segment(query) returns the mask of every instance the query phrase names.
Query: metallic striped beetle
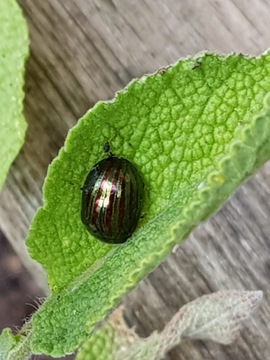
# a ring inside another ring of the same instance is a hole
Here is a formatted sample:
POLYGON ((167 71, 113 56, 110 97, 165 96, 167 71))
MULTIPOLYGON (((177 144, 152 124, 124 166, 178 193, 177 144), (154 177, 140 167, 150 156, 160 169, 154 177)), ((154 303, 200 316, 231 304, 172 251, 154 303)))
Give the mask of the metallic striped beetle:
POLYGON ((82 202, 81 219, 84 225, 93 236, 106 243, 114 244, 125 242, 132 234, 137 226, 140 216, 143 200, 143 191, 144 185, 141 177, 139 173, 132 163, 125 159, 109 155, 109 157, 97 163, 90 171, 82 188, 82 202))

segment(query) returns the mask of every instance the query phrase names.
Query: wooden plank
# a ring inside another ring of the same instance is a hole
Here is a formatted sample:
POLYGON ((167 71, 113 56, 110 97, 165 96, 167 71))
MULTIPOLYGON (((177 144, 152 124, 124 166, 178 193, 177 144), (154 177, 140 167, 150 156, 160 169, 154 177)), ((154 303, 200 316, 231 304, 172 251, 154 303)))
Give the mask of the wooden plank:
MULTIPOLYGON (((195 0, 191 2, 174 0, 138 1, 105 0, 101 1, 69 0, 19 0, 29 25, 31 41, 31 54, 27 64, 25 114, 29 124, 26 142, 12 168, 0 197, 0 228, 36 278, 40 287, 46 291, 44 278, 36 264, 30 261, 23 242, 30 222, 42 200, 41 189, 48 165, 63 144, 68 129, 98 100, 112 98, 114 93, 134 78, 175 61, 179 58, 205 49, 227 53, 234 51, 252 54, 258 54, 269 46, 268 32, 269 16, 268 2, 259 0, 251 4, 247 0, 209 1, 195 0)), ((185 343, 170 354, 167 359, 182 360, 213 359, 264 360, 270 356, 269 331, 269 276, 270 272, 269 241, 270 227, 269 222, 270 208, 268 201, 270 190, 269 163, 250 181, 239 189, 226 205, 210 220, 198 227, 186 242, 175 250, 162 265, 125 298, 126 315, 129 322, 136 325, 139 333, 146 335, 155 329, 161 329, 164 325, 183 304, 209 292, 225 289, 262 289, 265 293, 264 303, 239 341, 228 347, 203 342, 185 343)))

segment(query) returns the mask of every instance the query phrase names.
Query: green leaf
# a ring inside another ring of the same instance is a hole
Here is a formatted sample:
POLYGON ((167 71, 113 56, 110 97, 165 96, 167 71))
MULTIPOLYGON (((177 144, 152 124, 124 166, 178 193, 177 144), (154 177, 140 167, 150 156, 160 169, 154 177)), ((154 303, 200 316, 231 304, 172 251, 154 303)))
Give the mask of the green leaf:
POLYGON ((10 166, 18 153, 23 143, 26 129, 26 124, 22 114, 24 91, 23 93, 24 71, 25 60, 28 54, 28 34, 26 24, 16 0, 2 0, 0 3, 0 156, 1 160, 0 171, 0 189, 1 189, 10 166))
POLYGON ((32 224, 27 242, 31 255, 42 264, 47 272, 52 294, 33 318, 33 327, 32 349, 34 353, 44 353, 56 355, 72 352, 85 339, 95 326, 126 292, 163 260, 175 244, 184 239, 194 227, 217 209, 232 193, 238 185, 270 157, 270 100, 266 102, 266 96, 270 91, 270 53, 255 58, 240 55, 220 56, 213 54, 200 54, 195 57, 182 60, 166 69, 132 82, 110 102, 100 102, 80 120, 70 132, 63 148, 49 169, 44 188, 44 206, 38 212, 32 224), (144 215, 132 237, 125 244, 118 246, 108 246, 94 239, 83 226, 80 219, 81 197, 80 189, 91 167, 104 157, 103 145, 108 140, 110 144, 112 153, 129 159, 139 169, 145 184, 144 215))
POLYGON ((30 350, 29 345, 30 337, 23 335, 14 336, 12 333, 11 329, 7 328, 5 328, 0 335, 0 360, 19 360, 28 358, 30 354, 30 350))
MULTIPOLYGON (((104 359, 109 360, 122 359, 122 356, 126 356, 125 360, 131 359, 126 354, 130 350, 132 345, 136 345, 142 349, 144 340, 143 340, 135 333, 133 329, 128 328, 124 320, 123 313, 124 308, 121 306, 111 313, 107 320, 103 322, 101 327, 99 327, 95 333, 86 341, 76 355, 76 360, 99 360, 104 359)), ((151 341, 149 338, 145 340, 149 344, 151 341)), ((143 357, 139 360, 145 360, 143 357)))
POLYGON ((185 339, 194 340, 210 340, 222 344, 227 345, 233 342, 239 335, 240 331, 243 327, 243 323, 247 320, 260 304, 263 295, 261 291, 237 291, 226 291, 205 295, 187 304, 180 309, 169 322, 161 333, 154 332, 147 338, 140 338, 134 333, 134 329, 128 328, 123 317, 123 310, 121 307, 116 309, 111 315, 83 345, 76 357, 76 360, 160 360, 165 359, 166 353, 179 344, 185 339))
POLYGON ((8 355, 11 350, 16 344, 17 343, 16 339, 9 328, 5 328, 0 335, 0 360, 6 360, 8 357, 8 355))

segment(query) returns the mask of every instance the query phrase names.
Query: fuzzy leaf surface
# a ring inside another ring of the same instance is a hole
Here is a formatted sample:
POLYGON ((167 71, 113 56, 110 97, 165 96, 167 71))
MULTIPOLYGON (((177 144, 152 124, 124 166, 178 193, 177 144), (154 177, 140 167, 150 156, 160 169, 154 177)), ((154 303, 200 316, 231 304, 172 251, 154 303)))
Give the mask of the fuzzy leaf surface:
POLYGON ((32 257, 41 263, 47 272, 52 295, 33 318, 32 352, 59 355, 71 352, 91 333, 95 326, 126 292, 134 286, 166 257, 174 245, 182 241, 196 225, 213 213, 232 193, 242 181, 250 175, 270 157, 270 101, 267 95, 270 91, 270 54, 266 53, 256 58, 239 55, 220 56, 213 54, 200 54, 192 58, 183 59, 168 68, 133 81, 110 102, 100 102, 82 118, 69 133, 64 146, 49 168, 44 188, 44 206, 38 212, 31 226, 27 244, 32 257), (109 246, 98 241, 86 231, 80 220, 81 202, 81 187, 91 167, 105 157, 102 146, 109 141, 112 153, 130 160, 141 173, 145 186, 143 217, 132 237, 121 246, 109 246))
POLYGON ((147 338, 140 338, 135 334, 133 329, 128 328, 124 320, 121 307, 117 308, 89 340, 85 342, 76 357, 76 360, 159 360, 165 359, 167 352, 176 346, 180 344, 183 339, 188 338, 191 340, 209 340, 226 345, 232 343, 238 336, 245 322, 259 305, 263 295, 261 291, 225 291, 203 296, 187 304, 180 309, 169 322, 161 333, 154 332, 147 338))
POLYGON ((20 335, 13 336, 11 329, 7 328, 4 329, 3 329, 0 335, 0 360, 23 360, 28 359, 31 354, 30 350, 30 346, 29 342, 30 336, 20 335))

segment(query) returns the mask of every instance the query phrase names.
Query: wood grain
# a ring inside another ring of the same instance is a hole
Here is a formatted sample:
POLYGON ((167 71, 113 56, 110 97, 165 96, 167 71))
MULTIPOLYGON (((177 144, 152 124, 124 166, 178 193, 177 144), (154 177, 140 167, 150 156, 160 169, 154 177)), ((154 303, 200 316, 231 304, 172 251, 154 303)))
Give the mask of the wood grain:
MULTIPOLYGON (((29 125, 25 145, 13 165, 0 198, 0 228, 8 238, 26 266, 31 270, 41 288, 46 291, 44 277, 35 263, 30 261, 24 245, 27 230, 38 206, 42 204, 41 190, 48 165, 63 144, 68 129, 98 100, 112 98, 115 91, 127 84, 131 79, 153 71, 182 57, 205 49, 223 53, 238 52, 257 54, 269 47, 269 20, 270 4, 265 0, 258 0, 251 3, 247 0, 195 0, 191 1, 165 0, 150 1, 96 0, 19 0, 29 26, 31 42, 31 54, 27 64, 25 114, 29 125)), ((264 360, 270 357, 269 329, 270 311, 269 299, 270 255, 270 206, 268 201, 270 193, 270 167, 268 163, 256 176, 238 190, 221 210, 207 222, 199 226, 185 243, 176 249, 153 273, 125 298, 126 316, 130 324, 135 324, 139 333, 145 336, 155 329, 161 329, 165 324, 182 305, 206 293, 224 289, 262 289, 265 295, 263 304, 238 341, 227 347, 205 342, 185 343, 170 353, 167 358, 173 360, 213 360, 264 360)))

